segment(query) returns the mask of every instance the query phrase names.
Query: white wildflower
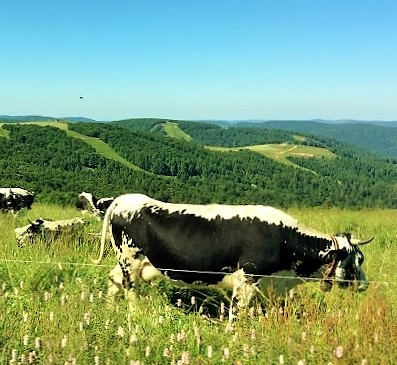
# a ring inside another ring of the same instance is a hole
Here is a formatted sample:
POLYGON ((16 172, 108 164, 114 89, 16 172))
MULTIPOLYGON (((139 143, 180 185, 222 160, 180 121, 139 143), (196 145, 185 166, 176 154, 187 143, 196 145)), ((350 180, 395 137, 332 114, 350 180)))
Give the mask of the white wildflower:
POLYGON ((343 348, 340 344, 336 349, 335 351, 335 355, 337 358, 341 358, 343 355, 343 348))
POLYGON ((207 350, 207 356, 208 358, 212 358, 213 354, 213 349, 211 345, 208 345, 207 350))

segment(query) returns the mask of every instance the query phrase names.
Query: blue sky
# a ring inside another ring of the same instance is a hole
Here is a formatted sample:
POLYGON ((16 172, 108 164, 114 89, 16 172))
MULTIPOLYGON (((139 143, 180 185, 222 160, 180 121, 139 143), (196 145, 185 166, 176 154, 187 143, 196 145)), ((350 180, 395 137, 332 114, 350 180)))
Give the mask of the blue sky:
POLYGON ((152 117, 182 119, 340 119, 397 120, 397 0, 372 0, 140 0, 104 0, 0 0, 0 114, 20 115, 83 116, 101 120, 115 120, 133 117, 152 117))

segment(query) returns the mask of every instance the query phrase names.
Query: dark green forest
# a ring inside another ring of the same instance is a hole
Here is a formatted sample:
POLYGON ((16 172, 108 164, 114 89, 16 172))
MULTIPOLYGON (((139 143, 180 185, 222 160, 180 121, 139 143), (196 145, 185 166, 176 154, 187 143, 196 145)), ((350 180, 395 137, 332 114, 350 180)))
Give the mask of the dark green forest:
MULTIPOLYGON (((141 192, 162 200, 174 202, 209 203, 263 204, 285 207, 297 205, 312 206, 335 206, 356 208, 365 207, 397 207, 397 166, 360 150, 325 139, 319 139, 313 142, 328 145, 339 156, 334 159, 313 158, 309 159, 295 158, 294 163, 312 170, 309 171, 279 163, 260 154, 246 150, 235 152, 216 152, 205 149, 199 137, 193 143, 166 137, 156 123, 149 119, 139 132, 113 123, 70 123, 69 128, 85 135, 100 138, 127 160, 145 170, 136 171, 98 154, 92 147, 81 140, 69 137, 60 129, 33 125, 9 124, 1 126, 10 132, 10 138, 0 138, 0 187, 17 186, 35 191, 38 201, 55 202, 65 205, 74 204, 77 195, 83 191, 89 191, 99 197, 112 196, 133 192, 141 192)), ((235 128, 227 141, 248 141, 258 137, 243 128, 240 136, 235 128)), ((268 138, 261 133, 262 141, 284 142, 293 135, 270 131, 268 138)), ((204 137, 207 133, 206 126, 201 133, 204 137)), ((188 130, 182 123, 181 128, 188 130)))
POLYGON ((234 123, 222 121, 200 122, 168 120, 151 118, 152 119, 132 119, 113 122, 117 125, 136 131, 147 131, 163 133, 160 124, 170 121, 175 122, 198 143, 205 145, 234 147, 276 142, 282 140, 286 142, 294 140, 294 143, 300 143, 293 139, 294 134, 306 136, 307 143, 315 145, 318 139, 328 138, 372 152, 384 157, 397 160, 397 130, 396 123, 388 122, 375 124, 359 122, 344 123, 340 124, 310 121, 282 121, 282 120, 262 122, 243 121, 234 123))

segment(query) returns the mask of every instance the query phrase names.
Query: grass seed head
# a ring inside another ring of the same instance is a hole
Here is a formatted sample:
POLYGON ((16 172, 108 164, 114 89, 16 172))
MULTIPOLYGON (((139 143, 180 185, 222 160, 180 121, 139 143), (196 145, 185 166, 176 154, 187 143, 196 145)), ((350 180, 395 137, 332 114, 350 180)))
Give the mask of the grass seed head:
POLYGON ((36 355, 36 351, 34 350, 32 351, 30 351, 28 357, 28 362, 30 363, 34 363, 37 357, 36 355))
POLYGON ((42 339, 40 337, 36 337, 35 342, 35 348, 37 349, 41 349, 42 347, 42 339))
POLYGON ((68 337, 65 335, 64 335, 61 341, 61 348, 65 348, 67 345, 68 341, 68 337))
POLYGON ((213 349, 211 345, 208 345, 207 350, 207 356, 210 360, 213 356, 213 349))
POLYGON ((337 358, 341 358, 343 355, 344 351, 343 346, 339 345, 335 350, 335 355, 337 358))

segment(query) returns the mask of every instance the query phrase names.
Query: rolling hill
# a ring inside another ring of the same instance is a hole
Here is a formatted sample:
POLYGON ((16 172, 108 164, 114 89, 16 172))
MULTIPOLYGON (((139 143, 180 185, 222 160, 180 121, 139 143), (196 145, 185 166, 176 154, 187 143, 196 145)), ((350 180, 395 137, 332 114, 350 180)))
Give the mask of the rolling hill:
MULTIPOLYGON (((250 124, 251 127, 269 129, 286 130, 307 135, 311 135, 331 138, 335 140, 362 148, 385 157, 397 158, 397 130, 396 123, 391 122, 378 124, 368 122, 368 123, 359 122, 329 123, 309 121, 269 121, 269 122, 250 124)), ((246 126, 246 123, 238 123, 233 126, 237 127, 246 126)))
MULTIPOLYGON (((186 134, 191 135, 191 129, 202 129, 202 125, 211 125, 224 130, 235 128, 245 128, 250 129, 254 128, 293 132, 309 136, 326 137, 370 151, 384 157, 397 158, 397 121, 385 121, 337 120, 337 121, 317 119, 313 120, 256 120, 234 121, 217 120, 195 121, 184 121, 154 118, 133 118, 111 122, 103 122, 110 123, 132 130, 146 132, 151 131, 161 133, 167 133, 162 126, 167 122, 176 123, 186 134), (199 125, 199 127, 194 127, 194 125, 199 125)), ((83 117, 70 117, 20 116, 0 115, 0 122, 53 121, 57 120, 67 122, 99 122, 92 119, 83 117)), ((211 145, 215 144, 219 145, 221 138, 219 138, 220 132, 218 131, 212 141, 208 140, 215 131, 211 131, 207 137, 207 141, 201 141, 196 137, 192 137, 196 142, 211 145)), ((231 145, 223 147, 236 147, 231 145)))
MULTIPOLYGON (((262 130, 255 134, 249 129, 230 128, 232 132, 226 132, 219 144, 241 141, 265 140, 274 142, 255 147, 251 142, 248 148, 225 152, 211 150, 204 146, 178 122, 172 121, 163 121, 159 124, 148 121, 149 132, 137 131, 111 123, 64 123, 56 122, 21 124, 10 123, 2 125, 0 149, 0 186, 21 186, 36 192, 38 200, 70 205, 81 191, 89 191, 98 196, 114 196, 129 192, 142 192, 165 201, 200 203, 220 202, 227 203, 260 203, 284 207, 297 205, 313 206, 372 207, 397 207, 395 184, 397 178, 397 166, 373 155, 328 139, 299 136, 291 132, 262 130), (277 161, 275 155, 283 156, 284 164, 277 161), (323 156, 313 157, 318 151, 322 151, 323 156)), ((203 124, 203 130, 199 132, 200 125, 195 124, 195 135, 205 136, 214 126, 203 124)))
POLYGON ((167 122, 175 123, 186 133, 192 137, 194 141, 203 145, 214 145, 226 147, 232 147, 271 143, 269 129, 274 131, 278 142, 284 131, 284 142, 292 141, 288 135, 298 134, 316 139, 325 137, 369 151, 383 157, 397 159, 397 122, 359 121, 346 120, 337 122, 320 120, 312 121, 233 121, 218 121, 214 120, 195 122, 191 121, 152 119, 131 119, 112 122, 116 125, 135 131, 160 131, 164 133, 161 126, 167 122), (247 142, 243 137, 242 131, 256 137, 256 141, 252 136, 247 142), (264 132, 260 130, 269 130, 264 132))

